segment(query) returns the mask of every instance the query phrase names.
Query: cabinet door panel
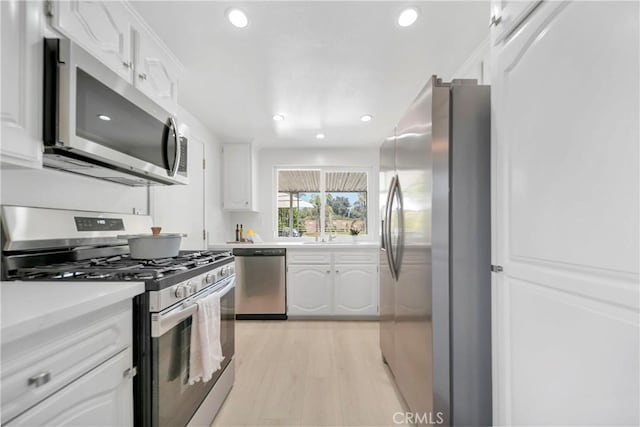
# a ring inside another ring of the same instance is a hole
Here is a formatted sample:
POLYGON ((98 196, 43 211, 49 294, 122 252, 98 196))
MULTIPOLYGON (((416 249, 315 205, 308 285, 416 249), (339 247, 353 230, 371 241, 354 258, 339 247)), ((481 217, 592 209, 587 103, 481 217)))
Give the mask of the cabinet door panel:
POLYGON ((2 140, 1 149, 2 166, 35 167, 42 167, 42 132, 41 128, 42 98, 42 15, 39 9, 41 3, 18 1, 0 1, 1 15, 1 105, 0 115, 2 140))
POLYGON ((502 265, 503 272, 493 277, 494 425, 558 424, 565 425, 605 424, 610 425, 639 425, 640 405, 638 351, 640 344, 639 239, 639 121, 640 7, 637 2, 543 2, 494 53, 492 99, 493 264, 502 265), (535 396, 535 410, 531 409, 531 396, 535 396))
POLYGON ((334 313, 340 315, 375 315, 378 311, 378 291, 377 268, 375 265, 336 265, 335 268, 334 290, 335 294, 335 306, 334 313))
POLYGON ((54 2, 55 7, 53 25, 62 33, 80 45, 105 64, 127 81, 132 82, 131 33, 131 19, 124 5, 118 1, 87 1, 74 0, 54 2))
POLYGON ((146 30, 136 28, 135 35, 135 70, 134 81, 137 88, 158 103, 163 106, 166 110, 175 114, 177 98, 178 67, 165 51, 160 48, 153 38, 146 30))
POLYGON ((525 19, 532 10, 541 3, 541 0, 492 0, 490 24, 492 28, 491 34, 491 38, 494 44, 498 44, 511 34, 525 19))
POLYGON ((330 266, 306 265, 288 266, 287 285, 287 315, 327 315, 332 314, 332 277, 330 266))
POLYGON ((224 209, 229 210, 250 210, 254 207, 252 205, 251 146, 248 144, 225 144, 223 150, 223 185, 224 209))
POLYGON ((126 373, 132 364, 131 347, 128 348, 107 361, 60 391, 24 413, 7 424, 7 426, 27 426, 46 425, 69 426, 131 426, 133 422, 133 407, 132 380, 126 373))

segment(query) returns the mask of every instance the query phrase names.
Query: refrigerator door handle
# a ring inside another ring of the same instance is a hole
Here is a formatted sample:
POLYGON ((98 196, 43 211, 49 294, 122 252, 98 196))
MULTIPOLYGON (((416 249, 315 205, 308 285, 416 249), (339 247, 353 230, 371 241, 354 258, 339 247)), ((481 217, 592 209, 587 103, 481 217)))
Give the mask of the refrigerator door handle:
POLYGON ((389 268, 393 279, 395 280, 396 278, 391 256, 392 244, 390 240, 391 226, 390 228, 391 203, 397 179, 397 175, 394 175, 391 181, 387 197, 385 208, 385 216, 383 232, 383 238, 385 242, 387 262, 389 268))
MULTIPOLYGON (((394 201, 396 200, 396 194, 398 190, 399 179, 397 175, 395 175, 392 180, 390 190, 388 197, 387 212, 387 225, 386 229, 387 235, 387 254, 388 264, 394 281, 398 279, 398 272, 396 266, 396 255, 394 250, 394 246, 391 233, 391 217, 393 210, 394 201)), ((399 217, 398 221, 400 221, 399 217)))
POLYGON ((398 220, 397 218, 398 226, 398 232, 397 251, 391 255, 393 255, 392 260, 393 264, 393 268, 396 279, 399 277, 401 263, 404 245, 404 210, 402 192, 399 177, 396 180, 394 197, 397 197, 397 203, 398 214, 397 212, 398 220))

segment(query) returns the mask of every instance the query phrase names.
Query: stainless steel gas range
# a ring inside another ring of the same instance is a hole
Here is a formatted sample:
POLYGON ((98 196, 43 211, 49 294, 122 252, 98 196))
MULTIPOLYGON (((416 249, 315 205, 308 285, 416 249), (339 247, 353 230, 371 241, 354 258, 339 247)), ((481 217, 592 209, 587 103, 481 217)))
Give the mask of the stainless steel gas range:
POLYGON ((235 326, 235 266, 232 254, 224 251, 181 251, 177 257, 148 260, 133 259, 129 256, 127 242, 118 239, 117 235, 148 233, 152 223, 151 217, 147 216, 9 206, 2 206, 2 279, 24 281, 66 281, 70 282, 135 281, 145 283, 146 292, 134 300, 133 336, 134 362, 137 371, 134 380, 134 404, 135 426, 197 426, 210 424, 233 385, 234 376, 235 326), (221 367, 208 382, 197 382, 191 386, 188 381, 191 324, 197 301, 215 292, 219 294, 221 307, 220 339, 224 359, 221 367))

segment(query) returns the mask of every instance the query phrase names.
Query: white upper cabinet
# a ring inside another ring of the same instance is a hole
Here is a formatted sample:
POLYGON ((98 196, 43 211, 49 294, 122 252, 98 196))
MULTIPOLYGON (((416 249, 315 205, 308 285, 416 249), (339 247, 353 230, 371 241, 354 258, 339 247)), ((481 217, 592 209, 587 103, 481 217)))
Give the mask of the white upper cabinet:
POLYGON ((52 18, 51 23, 55 29, 82 47, 120 76, 172 114, 177 114, 177 86, 182 67, 172 54, 131 7, 126 1, 103 1, 73 0, 52 2, 52 18))
POLYGON ((223 209, 233 211, 255 211, 253 188, 252 157, 251 144, 225 144, 223 147, 223 209))
POLYGON ((153 34, 141 26, 136 26, 133 33, 134 37, 134 60, 135 68, 134 81, 137 88, 172 113, 176 114, 178 78, 180 67, 170 53, 160 47, 153 34))
POLYGON ((43 48, 42 39, 43 23, 42 4, 35 2, 13 1, 0 1, 1 15, 1 107, 0 116, 2 137, 0 159, 3 167, 42 167, 42 66, 43 48))
POLYGON ((539 0, 492 0, 491 7, 491 15, 489 20, 489 24, 492 28, 491 33, 491 37, 493 44, 497 44, 506 38, 519 26, 530 12, 542 2, 539 0))
POLYGON ((132 19, 125 5, 118 1, 95 1, 73 0, 52 2, 53 24, 55 28, 89 52, 128 82, 132 82, 133 65, 131 52, 132 40, 132 19))

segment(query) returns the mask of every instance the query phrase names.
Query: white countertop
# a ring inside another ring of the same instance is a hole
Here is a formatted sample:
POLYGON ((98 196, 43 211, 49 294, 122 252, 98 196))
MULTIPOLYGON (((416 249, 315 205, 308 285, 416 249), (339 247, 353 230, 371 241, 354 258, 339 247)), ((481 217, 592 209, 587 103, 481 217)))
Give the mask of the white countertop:
POLYGON ((311 241, 307 242, 298 242, 278 241, 276 242, 248 243, 217 243, 209 245, 209 249, 222 249, 245 248, 276 248, 299 249, 374 249, 379 247, 378 241, 361 241, 355 242, 349 241, 327 242, 315 242, 311 241))
POLYGON ((133 297, 145 291, 145 286, 143 282, 81 282, 25 282, 16 281, 0 283, 1 312, 1 329, 2 343, 6 343, 46 327, 50 327, 88 313, 133 297))

